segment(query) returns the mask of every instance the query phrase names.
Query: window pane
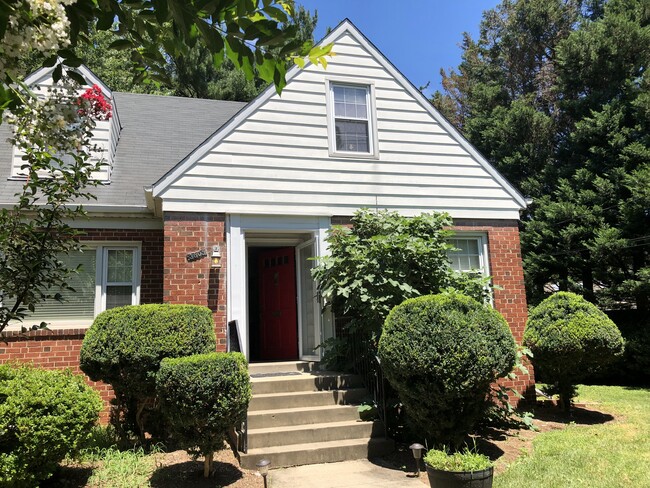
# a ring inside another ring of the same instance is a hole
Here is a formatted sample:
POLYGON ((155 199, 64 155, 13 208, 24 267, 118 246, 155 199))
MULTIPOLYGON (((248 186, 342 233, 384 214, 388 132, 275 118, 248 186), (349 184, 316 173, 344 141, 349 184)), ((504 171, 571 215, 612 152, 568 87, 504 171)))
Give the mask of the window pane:
POLYGON ((480 243, 478 238, 467 238, 465 239, 450 239, 449 243, 458 250, 453 251, 449 251, 448 256, 452 269, 459 271, 481 270, 481 264, 480 243))
POLYGON ((116 307, 132 304, 132 286, 114 286, 108 285, 106 288, 106 310, 116 307))
POLYGON ((336 120, 335 124, 336 142, 336 149, 340 151, 357 152, 370 153, 369 149, 368 126, 367 122, 359 121, 348 121, 336 120))
POLYGON ((132 282, 133 262, 133 250, 127 250, 109 249, 108 252, 107 275, 107 283, 125 283, 132 282))
POLYGON ((335 114, 335 117, 345 118, 360 119, 368 119, 367 102, 367 88, 361 88, 338 86, 333 86, 335 114))

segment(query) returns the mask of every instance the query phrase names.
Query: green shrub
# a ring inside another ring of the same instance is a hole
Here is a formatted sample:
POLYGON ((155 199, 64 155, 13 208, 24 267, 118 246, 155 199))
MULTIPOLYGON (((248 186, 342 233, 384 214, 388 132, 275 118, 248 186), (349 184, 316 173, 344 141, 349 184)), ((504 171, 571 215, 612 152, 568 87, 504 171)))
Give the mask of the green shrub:
POLYGON ((560 399, 566 411, 570 408, 571 399, 574 395, 575 385, 592 373, 607 366, 623 353, 624 343, 618 328, 602 311, 579 295, 567 292, 558 292, 546 299, 531 310, 524 334, 524 343, 533 353, 532 361, 538 376, 547 382, 554 384, 560 395, 560 399))
POLYGON ((89 435, 98 418, 103 405, 98 394, 87 385, 81 375, 75 375, 68 371, 51 371, 39 369, 26 365, 1 365, 0 370, 0 486, 31 487, 48 478, 53 474, 59 462, 69 453, 74 452, 89 435))
POLYGON ((464 472, 481 471, 490 468, 493 464, 489 457, 485 455, 473 452, 466 448, 463 452, 447 453, 446 451, 433 449, 428 451, 424 458, 424 462, 429 466, 434 469, 455 472, 464 472))
POLYGON ((116 395, 117 413, 114 418, 118 428, 134 431, 142 437, 145 431, 155 432, 158 427, 157 422, 147 424, 147 419, 154 418, 155 378, 161 359, 169 357, 179 357, 211 352, 217 348, 211 311, 205 307, 190 305, 151 304, 147 305, 121 307, 108 310, 98 315, 84 339, 80 354, 81 369, 93 380, 100 380, 111 384, 116 395))
POLYGON ((241 353, 213 353, 180 358, 163 360, 157 375, 157 390, 161 403, 161 409, 170 426, 173 440, 191 453, 205 455, 206 463, 205 467, 206 473, 210 473, 213 452, 222 448, 228 431, 244 420, 251 396, 251 388, 246 359, 241 353))
POLYGON ((379 343, 379 356, 387 379, 396 390, 414 427, 438 445, 448 445, 457 448, 483 414, 489 403, 490 385, 499 377, 510 373, 516 361, 516 346, 507 323, 497 311, 457 292, 409 299, 393 309, 386 320, 379 343))

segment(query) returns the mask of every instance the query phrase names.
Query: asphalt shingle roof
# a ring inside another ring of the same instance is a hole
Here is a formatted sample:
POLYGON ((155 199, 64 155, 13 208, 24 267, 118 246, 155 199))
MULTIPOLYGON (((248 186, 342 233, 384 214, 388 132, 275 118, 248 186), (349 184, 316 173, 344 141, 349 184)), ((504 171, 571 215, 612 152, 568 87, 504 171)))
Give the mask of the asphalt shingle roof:
MULTIPOLYGON (((143 188, 153 184, 247 104, 242 102, 237 102, 114 92, 115 104, 122 128, 114 162, 110 184, 100 186, 93 190, 97 197, 97 202, 87 202, 92 205, 146 206, 143 188)), ((10 128, 4 122, 0 127, 0 203, 9 203, 15 201, 14 194, 20 190, 22 182, 7 180, 11 173, 12 146, 6 142, 10 135, 10 128)))

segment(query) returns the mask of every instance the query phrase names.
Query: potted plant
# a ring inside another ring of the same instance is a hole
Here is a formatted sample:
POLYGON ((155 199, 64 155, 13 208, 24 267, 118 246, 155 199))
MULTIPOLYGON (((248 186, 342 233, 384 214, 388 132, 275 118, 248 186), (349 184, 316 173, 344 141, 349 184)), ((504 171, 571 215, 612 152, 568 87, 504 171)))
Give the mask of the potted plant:
POLYGON ((435 449, 429 450, 424 459, 431 488, 491 488, 493 477, 493 463, 487 456, 471 451, 466 447, 465 451, 450 453, 435 449))

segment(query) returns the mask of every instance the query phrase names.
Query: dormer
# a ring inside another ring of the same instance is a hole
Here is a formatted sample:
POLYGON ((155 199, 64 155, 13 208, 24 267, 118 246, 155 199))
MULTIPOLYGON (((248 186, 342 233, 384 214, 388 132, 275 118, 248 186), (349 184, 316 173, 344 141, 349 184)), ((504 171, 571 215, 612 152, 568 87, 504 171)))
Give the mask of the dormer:
MULTIPOLYGON (((93 174, 93 178, 105 184, 110 184, 113 164, 121 128, 118 112, 112 92, 90 69, 83 65, 75 70, 85 78, 86 84, 78 90, 80 95, 89 88, 96 85, 100 88, 103 95, 109 102, 112 108, 112 117, 108 120, 98 120, 94 129, 92 142, 99 150, 93 153, 92 159, 96 161, 102 160, 101 170, 93 174)), ((54 85, 52 74, 54 67, 41 68, 30 75, 25 79, 25 83, 39 96, 45 96, 48 88, 54 85)), ((22 157, 24 153, 14 146, 12 160, 12 167, 10 179, 24 179, 26 175, 21 168, 24 164, 22 157)))

